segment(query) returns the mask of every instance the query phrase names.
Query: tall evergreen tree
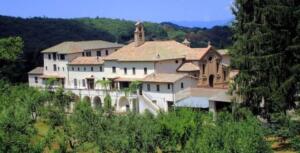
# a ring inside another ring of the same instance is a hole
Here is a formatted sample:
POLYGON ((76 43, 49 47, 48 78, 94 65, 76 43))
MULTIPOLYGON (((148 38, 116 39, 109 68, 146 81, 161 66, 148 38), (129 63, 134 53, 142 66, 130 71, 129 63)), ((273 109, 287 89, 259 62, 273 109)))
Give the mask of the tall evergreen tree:
POLYGON ((284 112, 294 106, 295 99, 295 95, 297 91, 297 83, 299 86, 299 75, 300 45, 299 41, 300 23, 300 13, 299 9, 300 5, 298 0, 236 0, 233 8, 233 12, 236 18, 233 24, 235 43, 231 51, 232 59, 232 68, 241 70, 235 81, 236 88, 238 85, 238 94, 242 95, 247 105, 256 113, 263 113, 268 117, 270 113, 279 111, 284 112), (263 100, 263 109, 260 108, 263 100))

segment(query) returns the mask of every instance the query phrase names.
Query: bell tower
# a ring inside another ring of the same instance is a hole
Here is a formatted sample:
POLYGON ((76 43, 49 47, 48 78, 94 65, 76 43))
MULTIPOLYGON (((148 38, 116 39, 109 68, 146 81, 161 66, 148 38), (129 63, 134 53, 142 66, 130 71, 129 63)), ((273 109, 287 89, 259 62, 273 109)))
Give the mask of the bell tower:
POLYGON ((137 22, 135 25, 136 28, 134 34, 134 38, 135 46, 137 47, 141 45, 145 42, 144 27, 142 23, 141 22, 137 22))

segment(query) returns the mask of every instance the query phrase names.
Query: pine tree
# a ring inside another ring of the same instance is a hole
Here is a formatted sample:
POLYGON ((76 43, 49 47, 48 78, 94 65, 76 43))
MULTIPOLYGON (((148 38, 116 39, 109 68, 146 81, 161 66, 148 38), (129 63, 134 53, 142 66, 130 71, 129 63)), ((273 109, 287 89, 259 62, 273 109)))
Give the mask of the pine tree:
POLYGON ((299 86, 299 72, 300 42, 299 44, 300 25, 299 0, 236 0, 232 11, 237 18, 233 24, 235 43, 231 51, 232 59, 231 67, 235 69, 239 69, 240 72, 235 81, 235 85, 238 86, 238 94, 242 95, 246 105, 250 107, 253 112, 257 114, 265 114, 267 118, 271 112, 284 112, 290 108, 294 107, 295 97, 297 90, 297 83, 299 86), (263 109, 259 105, 264 101, 263 109))

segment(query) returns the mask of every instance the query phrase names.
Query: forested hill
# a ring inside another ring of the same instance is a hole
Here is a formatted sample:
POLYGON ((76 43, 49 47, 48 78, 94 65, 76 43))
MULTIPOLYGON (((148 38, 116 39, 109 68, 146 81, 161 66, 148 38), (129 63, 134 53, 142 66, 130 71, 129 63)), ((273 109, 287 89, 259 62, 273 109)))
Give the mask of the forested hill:
MULTIPOLYGON (((12 36, 19 36, 23 39, 24 43, 23 55, 18 61, 18 74, 13 74, 15 81, 27 81, 27 72, 36 66, 42 65, 42 63, 40 51, 51 46, 64 41, 93 40, 98 39, 121 43, 125 44, 133 39, 134 25, 136 21, 102 18, 86 18, 64 19, 57 19, 40 17, 28 18, 24 18, 4 16, 0 16, 0 38, 12 36)), ((229 27, 223 26, 217 26, 210 29, 200 28, 189 28, 183 27, 170 23, 155 23, 145 22, 146 40, 160 40, 173 39, 181 42, 186 36, 191 42, 193 47, 202 47, 207 45, 207 41, 211 41, 213 45, 219 48, 227 47, 231 45, 231 37, 232 33, 229 27)))

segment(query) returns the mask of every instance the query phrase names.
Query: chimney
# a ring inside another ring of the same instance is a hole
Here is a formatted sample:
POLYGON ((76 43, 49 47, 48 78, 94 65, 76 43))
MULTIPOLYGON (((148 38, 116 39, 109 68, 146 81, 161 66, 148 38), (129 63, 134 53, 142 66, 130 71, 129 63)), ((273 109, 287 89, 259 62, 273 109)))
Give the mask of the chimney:
POLYGON ((182 43, 183 44, 187 46, 188 47, 190 47, 190 43, 191 44, 187 39, 186 37, 182 43))
POLYGON ((137 22, 135 25, 136 28, 134 34, 134 38, 135 46, 137 47, 142 45, 145 41, 144 28, 142 23, 141 22, 137 22))
POLYGON ((211 47, 211 41, 208 41, 208 45, 207 48, 210 47, 211 47))

